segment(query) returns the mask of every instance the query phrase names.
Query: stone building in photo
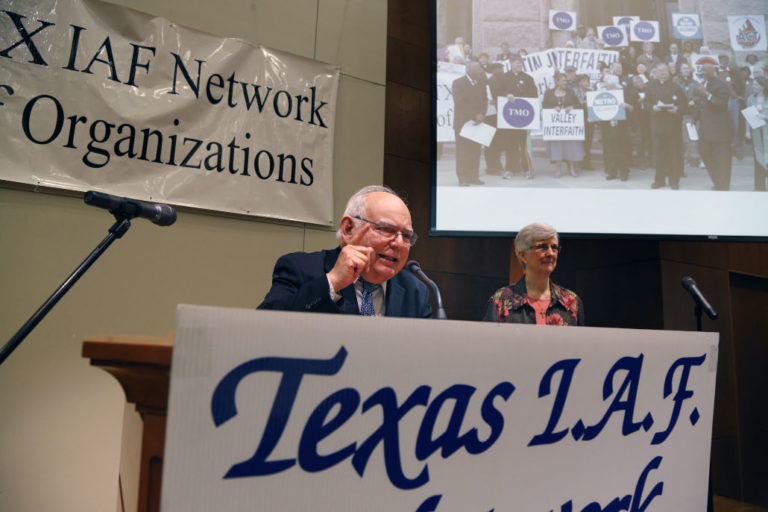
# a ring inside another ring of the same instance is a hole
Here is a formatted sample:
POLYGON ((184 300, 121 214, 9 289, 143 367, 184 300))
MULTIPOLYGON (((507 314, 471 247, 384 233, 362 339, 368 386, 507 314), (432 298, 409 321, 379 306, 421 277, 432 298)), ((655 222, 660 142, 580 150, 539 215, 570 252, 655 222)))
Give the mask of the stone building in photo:
POLYGON ((695 47, 706 44, 714 54, 731 52, 727 16, 737 14, 763 14, 768 12, 768 0, 683 0, 673 1, 653 0, 543 0, 533 1, 511 0, 436 0, 436 42, 438 48, 454 42, 456 37, 461 37, 472 46, 474 56, 484 51, 493 57, 499 53, 501 42, 507 42, 514 53, 523 48, 529 53, 551 47, 562 46, 576 34, 568 32, 548 30, 549 9, 576 12, 579 25, 590 27, 612 24, 613 16, 630 15, 660 22, 661 44, 665 49, 670 42, 670 12, 684 12, 699 13, 702 22, 703 40, 695 42, 695 47))

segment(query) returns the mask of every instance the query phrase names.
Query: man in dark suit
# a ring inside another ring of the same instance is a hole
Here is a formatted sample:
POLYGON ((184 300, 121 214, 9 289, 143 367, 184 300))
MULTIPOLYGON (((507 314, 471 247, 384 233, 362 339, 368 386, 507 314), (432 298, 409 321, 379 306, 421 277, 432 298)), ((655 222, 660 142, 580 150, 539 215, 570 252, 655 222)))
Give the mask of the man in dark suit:
POLYGON ((432 314, 427 286, 409 272, 401 272, 407 260, 410 248, 418 238, 412 229, 410 212, 405 204, 391 189, 381 186, 369 186, 362 189, 350 198, 337 232, 339 248, 310 253, 298 252, 285 255, 279 258, 274 268, 271 288, 258 309, 354 314, 375 316, 430 318, 432 314))
POLYGON ((454 125, 456 156, 456 170, 459 186, 480 185, 485 183, 479 179, 479 170, 481 150, 481 145, 460 135, 463 126, 470 121, 476 124, 482 122, 487 111, 488 103, 487 83, 485 73, 480 64, 475 62, 467 63, 465 75, 453 81, 452 86, 452 92, 454 103, 454 125))
MULTIPOLYGON (((502 153, 506 152, 504 179, 512 178, 513 173, 526 172, 528 178, 532 177, 531 173, 530 156, 527 151, 527 130, 511 130, 503 129, 497 131, 490 147, 486 149, 486 159, 490 168, 501 169, 501 159, 502 153)), ((497 105, 497 97, 506 97, 511 103, 517 97, 535 98, 539 95, 533 78, 523 71, 523 58, 519 55, 514 55, 510 60, 510 70, 491 82, 490 87, 494 105, 497 105)))
POLYGON ((702 75, 705 82, 697 87, 697 101, 700 119, 699 132, 699 152, 713 183, 713 190, 729 190, 731 177, 731 146, 732 128, 728 108, 730 96, 728 84, 717 76, 715 66, 709 62, 702 65, 702 75))
POLYGON ((670 78, 669 70, 667 64, 658 64, 654 69, 654 78, 648 84, 645 99, 646 108, 650 114, 650 132, 656 172, 654 181, 650 187, 654 189, 664 187, 668 181, 670 188, 675 190, 679 189, 679 182, 683 171, 681 158, 682 134, 682 118, 687 102, 685 94, 681 87, 670 78))
POLYGON ((664 58, 663 62, 667 64, 673 77, 677 77, 679 75, 682 64, 688 60, 680 54, 678 46, 675 42, 669 45, 669 54, 664 58))

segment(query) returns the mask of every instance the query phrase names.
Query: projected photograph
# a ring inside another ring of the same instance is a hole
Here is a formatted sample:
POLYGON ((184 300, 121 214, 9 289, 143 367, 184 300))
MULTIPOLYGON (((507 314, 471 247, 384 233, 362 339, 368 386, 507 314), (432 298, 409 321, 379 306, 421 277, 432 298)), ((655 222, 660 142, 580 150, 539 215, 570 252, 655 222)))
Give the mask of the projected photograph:
POLYGON ((768 236, 768 205, 766 161, 768 106, 765 12, 754 12, 754 2, 727 0, 728 16, 710 14, 716 2, 566 1, 435 0, 433 107, 435 157, 432 229, 436 233, 512 233, 531 220, 547 220, 564 233, 756 239, 768 236))

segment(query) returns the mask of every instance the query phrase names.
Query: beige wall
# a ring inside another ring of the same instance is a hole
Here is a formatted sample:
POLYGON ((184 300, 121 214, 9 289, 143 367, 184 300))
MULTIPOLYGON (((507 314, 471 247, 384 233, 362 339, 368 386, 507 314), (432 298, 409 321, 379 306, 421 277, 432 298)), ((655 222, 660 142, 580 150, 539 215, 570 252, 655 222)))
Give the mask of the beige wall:
MULTIPOLYGON (((138 219, 125 237, 114 244, 0 368, 0 510, 19 512, 101 512, 113 510, 119 499, 117 485, 125 402, 121 388, 111 376, 90 366, 80 355, 82 339, 96 333, 164 335, 174 328, 175 304, 187 303, 254 308, 267 291, 273 263, 281 253, 317 249, 335 245, 334 232, 305 225, 203 214, 183 209, 174 227, 160 228, 138 219)), ((387 8, 384 0, 144 0, 120 0, 115 2, 214 34, 239 38, 341 66, 335 149, 334 210, 338 221, 347 196, 362 185, 382 182, 387 8)), ((19 189, 0 182, 0 343, 4 343, 105 236, 113 219, 107 212, 83 205, 81 196, 19 189)), ((129 408, 124 425, 136 429, 136 416, 129 408)), ((129 511, 136 498, 125 496, 129 511)))

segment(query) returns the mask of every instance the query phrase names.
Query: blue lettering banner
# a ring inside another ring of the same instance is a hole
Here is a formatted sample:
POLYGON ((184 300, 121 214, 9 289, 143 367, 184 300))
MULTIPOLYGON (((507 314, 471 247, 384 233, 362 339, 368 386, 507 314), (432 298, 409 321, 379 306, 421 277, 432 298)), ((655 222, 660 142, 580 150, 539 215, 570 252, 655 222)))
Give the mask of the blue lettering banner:
POLYGON ((699 512, 706 509, 709 457, 718 341, 716 333, 546 327, 508 324, 361 317, 179 306, 174 344, 161 507, 166 512, 278 510, 293 511, 551 511, 562 512, 608 510, 699 512))

